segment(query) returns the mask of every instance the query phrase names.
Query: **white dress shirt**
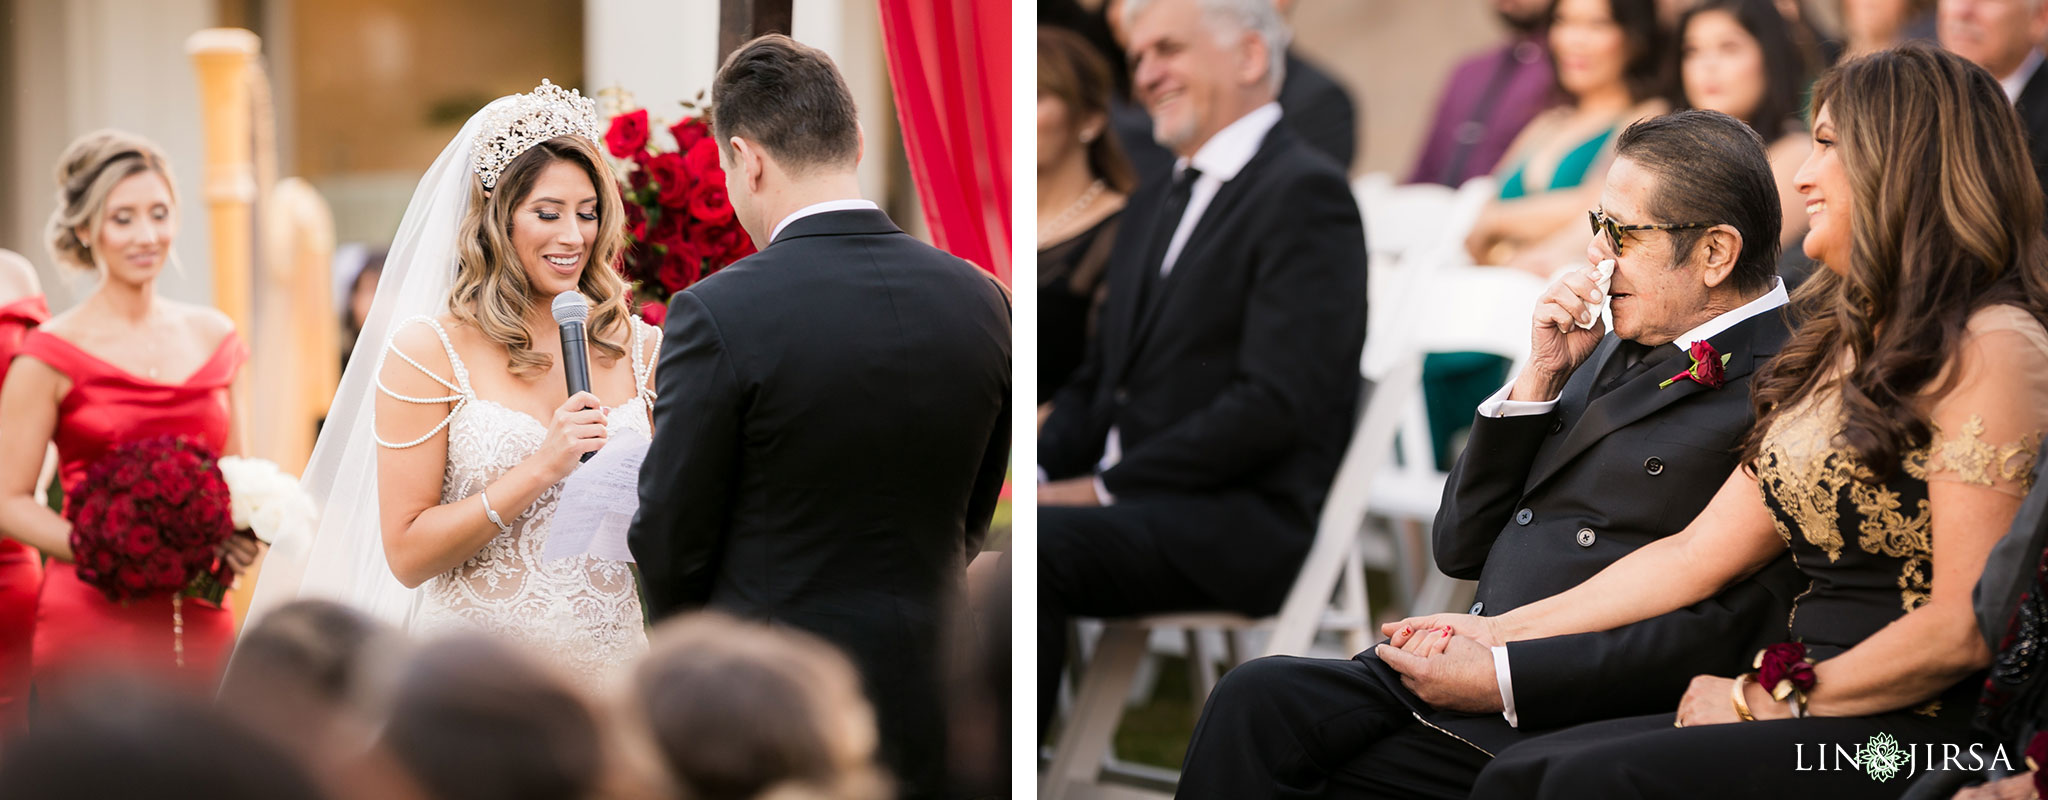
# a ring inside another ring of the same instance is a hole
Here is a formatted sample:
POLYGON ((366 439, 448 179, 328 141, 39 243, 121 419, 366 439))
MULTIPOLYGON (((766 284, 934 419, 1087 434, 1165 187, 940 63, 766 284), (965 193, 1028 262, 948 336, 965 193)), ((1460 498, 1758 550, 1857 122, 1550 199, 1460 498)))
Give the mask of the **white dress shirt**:
MULTIPOLYGON (((1779 308, 1788 302, 1789 297, 1781 279, 1771 291, 1737 308, 1719 315, 1679 336, 1673 343, 1681 350, 1689 350, 1693 343, 1707 339, 1751 317, 1779 308)), ((1482 416, 1497 418, 1548 413, 1556 406, 1557 398, 1546 401, 1512 401, 1506 399, 1513 386, 1513 380, 1480 405, 1479 412, 1482 416)), ((1498 687, 1503 701, 1503 715, 1511 728, 1520 726, 1515 703, 1507 648, 1503 646, 1491 647, 1498 687)))
POLYGON ((2020 94, 2044 61, 2043 51, 2037 48, 2030 51, 2019 67, 2012 74, 2001 78, 2001 85, 2010 102, 2016 102, 2020 94))
POLYGON ((792 223, 802 218, 828 212, 850 210, 879 210, 879 205, 864 199, 854 198, 820 202, 802 208, 788 215, 774 226, 769 240, 770 244, 792 223))
POLYGON ((1190 189, 1189 202, 1173 233, 1162 260, 1161 276, 1168 275, 1197 224, 1224 184, 1236 177, 1255 155, 1269 132, 1281 120, 1282 112, 1277 101, 1260 106, 1218 131, 1189 158, 1178 159, 1174 168, 1175 177, 1191 165, 1201 172, 1190 189))

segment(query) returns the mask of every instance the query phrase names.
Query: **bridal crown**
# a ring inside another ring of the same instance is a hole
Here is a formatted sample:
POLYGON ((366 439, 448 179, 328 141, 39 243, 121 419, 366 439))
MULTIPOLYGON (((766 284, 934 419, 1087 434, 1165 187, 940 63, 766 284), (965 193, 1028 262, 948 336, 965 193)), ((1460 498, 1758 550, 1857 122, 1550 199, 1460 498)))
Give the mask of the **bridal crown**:
POLYGON ((572 89, 564 89, 545 79, 531 93, 514 95, 513 101, 489 110, 475 144, 472 167, 486 190, 493 189, 504 167, 532 146, 559 136, 576 135, 595 142, 600 140, 595 101, 572 89))

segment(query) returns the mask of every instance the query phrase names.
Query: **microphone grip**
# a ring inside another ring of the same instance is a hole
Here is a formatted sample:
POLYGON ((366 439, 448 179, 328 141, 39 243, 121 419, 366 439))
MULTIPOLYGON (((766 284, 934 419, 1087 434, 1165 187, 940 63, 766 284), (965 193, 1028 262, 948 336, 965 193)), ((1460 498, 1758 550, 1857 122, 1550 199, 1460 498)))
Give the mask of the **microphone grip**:
MULTIPOLYGON (((584 324, 580 322, 565 322, 559 324, 562 348, 564 371, 568 394, 590 391, 590 383, 584 324)), ((595 453, 584 453, 579 460, 587 462, 595 453)))

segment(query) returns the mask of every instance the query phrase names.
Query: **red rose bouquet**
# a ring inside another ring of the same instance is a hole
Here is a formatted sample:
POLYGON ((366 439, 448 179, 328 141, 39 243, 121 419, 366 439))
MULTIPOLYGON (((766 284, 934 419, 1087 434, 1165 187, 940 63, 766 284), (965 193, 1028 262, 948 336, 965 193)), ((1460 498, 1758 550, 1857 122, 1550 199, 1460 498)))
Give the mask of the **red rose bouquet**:
MULTIPOLYGON (((630 245, 617 269, 635 286, 639 312, 650 324, 661 325, 670 296, 756 250, 751 239, 737 221, 727 195, 718 147, 703 116, 687 116, 666 128, 676 146, 672 152, 658 149, 647 109, 636 108, 613 115, 604 143, 612 156, 621 160, 625 178, 621 183, 630 245)), ((623 93, 615 90, 606 95, 609 103, 620 106, 623 93)), ((695 103, 682 103, 687 112, 701 111, 695 103)))
POLYGON ((228 488, 211 452, 186 437, 165 436, 121 443, 87 468, 85 478, 73 489, 65 514, 73 526, 69 540, 80 579, 100 590, 111 602, 122 603, 170 592, 217 601, 234 573, 218 555, 218 548, 234 534, 228 488))

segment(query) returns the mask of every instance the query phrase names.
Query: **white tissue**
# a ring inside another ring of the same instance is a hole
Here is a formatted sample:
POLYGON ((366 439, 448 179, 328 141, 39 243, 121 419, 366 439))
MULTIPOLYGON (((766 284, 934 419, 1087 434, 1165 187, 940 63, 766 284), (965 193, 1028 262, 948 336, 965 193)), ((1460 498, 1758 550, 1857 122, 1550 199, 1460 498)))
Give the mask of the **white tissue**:
POLYGON ((1609 301, 1608 295, 1611 285, 1613 272, 1616 265, 1613 259, 1604 259, 1596 265, 1598 275, 1596 286, 1599 296, 1593 308, 1590 318, 1585 322, 1578 323, 1579 329, 1591 329, 1609 301))

